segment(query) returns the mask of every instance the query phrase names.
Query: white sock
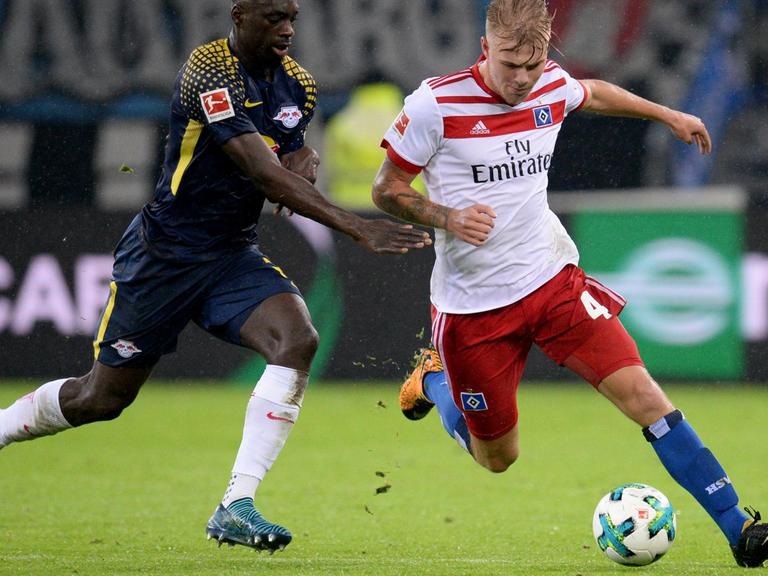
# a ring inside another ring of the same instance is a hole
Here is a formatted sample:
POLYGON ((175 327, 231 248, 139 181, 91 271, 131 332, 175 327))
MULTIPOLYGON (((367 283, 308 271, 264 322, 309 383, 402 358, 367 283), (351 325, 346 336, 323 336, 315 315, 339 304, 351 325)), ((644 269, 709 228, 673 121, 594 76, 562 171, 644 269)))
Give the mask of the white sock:
POLYGON ((225 507, 237 500, 247 497, 252 498, 261 481, 276 459, 283 447, 299 413, 308 379, 307 373, 284 367, 268 364, 251 396, 247 408, 242 440, 233 468, 231 478, 222 502, 225 507))
POLYGON ((222 504, 226 507, 233 502, 247 497, 252 499, 262 479, 250 475, 239 473, 233 473, 231 477, 226 491, 222 500, 222 504))
POLYGON ((51 435, 71 427, 62 414, 59 401, 59 393, 61 386, 69 379, 60 379, 43 385, 33 392, 22 397, 9 407, 0 412, 0 448, 12 442, 18 442, 33 439, 37 437, 51 435))

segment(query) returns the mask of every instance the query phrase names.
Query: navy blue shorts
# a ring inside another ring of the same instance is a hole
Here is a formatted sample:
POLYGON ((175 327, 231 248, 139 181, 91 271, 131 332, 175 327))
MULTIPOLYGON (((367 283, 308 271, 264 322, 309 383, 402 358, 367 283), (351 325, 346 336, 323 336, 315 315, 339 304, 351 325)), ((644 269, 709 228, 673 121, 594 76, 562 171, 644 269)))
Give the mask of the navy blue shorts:
POLYGON ((110 294, 94 340, 94 356, 100 363, 113 367, 151 367, 161 356, 175 351, 179 334, 191 320, 210 333, 228 342, 241 345, 239 331, 252 311, 264 300, 278 293, 301 294, 292 281, 254 246, 245 247, 221 258, 206 262, 184 263, 158 259, 147 252, 136 228, 124 236, 116 250, 110 294))

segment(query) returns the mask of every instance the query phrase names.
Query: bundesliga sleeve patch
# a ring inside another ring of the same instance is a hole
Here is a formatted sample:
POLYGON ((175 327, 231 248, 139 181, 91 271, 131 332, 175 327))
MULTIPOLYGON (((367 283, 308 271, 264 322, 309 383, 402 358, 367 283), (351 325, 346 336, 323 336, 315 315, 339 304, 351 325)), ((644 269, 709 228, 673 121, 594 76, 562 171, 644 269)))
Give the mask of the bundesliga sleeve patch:
POLYGON ((399 134, 401 138, 405 136, 405 133, 410 122, 410 119, 407 115, 404 110, 400 112, 393 125, 395 131, 399 134))
POLYGON ((234 108, 227 88, 222 88, 200 94, 203 110, 209 123, 213 123, 236 116, 234 108))

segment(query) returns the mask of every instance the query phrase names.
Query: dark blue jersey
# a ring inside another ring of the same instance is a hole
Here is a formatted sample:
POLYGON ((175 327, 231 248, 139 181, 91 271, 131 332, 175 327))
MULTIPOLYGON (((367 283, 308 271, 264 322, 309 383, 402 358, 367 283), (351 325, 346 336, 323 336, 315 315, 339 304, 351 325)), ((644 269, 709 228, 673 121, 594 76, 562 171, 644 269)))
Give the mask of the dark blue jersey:
POLYGON ((286 56, 271 82, 250 76, 243 65, 231 51, 227 39, 221 39, 196 48, 177 76, 171 109, 170 128, 164 162, 153 200, 142 209, 141 230, 147 248, 157 257, 183 261, 210 260, 236 248, 256 242, 256 227, 265 199, 264 190, 253 184, 220 147, 231 138, 248 133, 258 133, 278 156, 303 148, 305 130, 312 117, 316 103, 316 87, 313 77, 291 58, 286 56))

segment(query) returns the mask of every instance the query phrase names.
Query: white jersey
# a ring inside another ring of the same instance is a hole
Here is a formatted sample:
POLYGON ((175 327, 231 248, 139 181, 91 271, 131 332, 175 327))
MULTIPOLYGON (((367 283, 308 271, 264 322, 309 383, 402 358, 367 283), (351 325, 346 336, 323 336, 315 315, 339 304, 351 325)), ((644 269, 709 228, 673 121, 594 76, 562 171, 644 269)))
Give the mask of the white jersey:
POLYGON ((542 75, 525 101, 513 107, 507 104, 486 86, 476 64, 471 68, 448 76, 426 79, 417 90, 406 98, 404 109, 387 132, 382 143, 391 161, 410 173, 422 172, 430 199, 436 203, 459 209, 478 203, 490 205, 497 214, 493 231, 483 245, 476 248, 440 228, 435 231, 436 258, 431 279, 431 301, 441 313, 474 313, 498 308, 517 301, 538 288, 557 274, 566 264, 578 264, 578 251, 557 217, 550 209, 547 200, 548 173, 561 124, 567 114, 581 107, 586 99, 586 89, 553 61, 547 61, 542 75))

